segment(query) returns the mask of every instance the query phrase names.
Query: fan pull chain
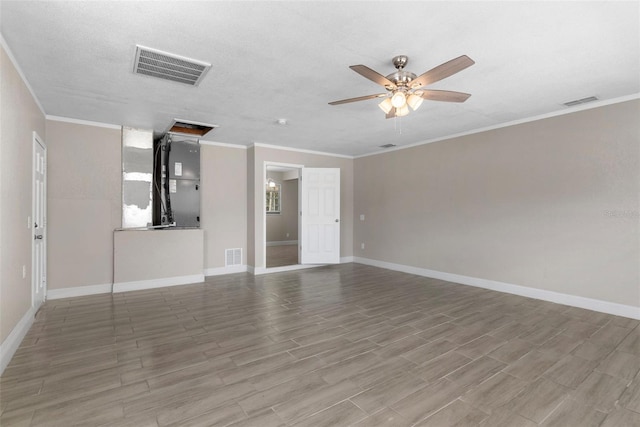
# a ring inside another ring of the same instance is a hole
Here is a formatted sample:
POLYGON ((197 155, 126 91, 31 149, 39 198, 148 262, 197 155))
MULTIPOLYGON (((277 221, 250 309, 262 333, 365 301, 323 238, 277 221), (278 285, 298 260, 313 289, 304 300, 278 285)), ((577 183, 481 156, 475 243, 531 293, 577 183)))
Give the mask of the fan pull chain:
POLYGON ((394 116, 394 130, 398 131, 399 135, 403 134, 402 133, 402 126, 401 117, 397 116, 394 116))

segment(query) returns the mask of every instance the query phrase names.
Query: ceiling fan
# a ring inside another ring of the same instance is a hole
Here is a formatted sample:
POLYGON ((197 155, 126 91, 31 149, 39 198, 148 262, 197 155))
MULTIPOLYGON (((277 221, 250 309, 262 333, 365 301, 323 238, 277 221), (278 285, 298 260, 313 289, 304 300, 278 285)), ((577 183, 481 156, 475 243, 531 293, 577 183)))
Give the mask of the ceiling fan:
POLYGON ((388 75, 384 76, 364 65, 351 65, 351 69, 368 79, 384 87, 388 92, 329 102, 331 106, 377 98, 385 98, 379 105, 388 118, 406 116, 409 112, 409 105, 415 112, 422 103, 424 99, 451 102, 465 102, 471 95, 466 93, 451 91, 423 89, 423 87, 441 80, 461 71, 475 63, 472 59, 464 55, 444 63, 418 76, 404 69, 408 62, 408 57, 404 55, 393 57, 392 62, 397 71, 388 75))

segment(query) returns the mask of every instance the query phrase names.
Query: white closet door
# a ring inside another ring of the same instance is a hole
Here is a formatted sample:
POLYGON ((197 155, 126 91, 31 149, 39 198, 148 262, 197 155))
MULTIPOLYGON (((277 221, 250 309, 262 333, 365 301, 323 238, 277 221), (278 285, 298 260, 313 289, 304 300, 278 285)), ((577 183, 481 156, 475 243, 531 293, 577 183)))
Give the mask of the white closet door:
POLYGON ((301 210, 301 264, 335 264, 340 262, 340 168, 303 168, 301 176, 301 195, 302 199, 301 210))

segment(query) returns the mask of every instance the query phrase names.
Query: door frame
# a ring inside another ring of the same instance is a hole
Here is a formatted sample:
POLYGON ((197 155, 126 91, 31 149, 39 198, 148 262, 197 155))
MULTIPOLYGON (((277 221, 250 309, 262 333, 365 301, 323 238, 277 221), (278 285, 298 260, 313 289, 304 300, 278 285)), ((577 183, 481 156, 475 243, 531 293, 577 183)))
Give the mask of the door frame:
POLYGON ((31 306, 36 310, 40 307, 36 305, 36 278, 35 251, 34 226, 36 214, 36 200, 35 177, 36 145, 40 145, 44 152, 44 174, 43 209, 43 221, 44 227, 42 244, 44 245, 42 263, 42 269, 44 280, 44 285, 42 302, 46 301, 47 287, 47 243, 48 239, 47 234, 48 227, 47 220, 47 192, 48 180, 47 176, 48 164, 48 153, 47 146, 43 139, 33 130, 32 147, 32 193, 31 214, 28 228, 32 231, 31 236, 31 306))
MULTIPOLYGON (((267 182, 267 167, 269 166, 286 167, 292 169, 298 169, 298 188, 300 193, 300 184, 301 169, 303 169, 305 165, 268 161, 263 161, 263 170, 261 182, 261 206, 263 229, 263 240, 262 244, 263 248, 262 264, 264 270, 270 272, 291 270, 300 268, 300 234, 298 234, 298 263, 290 266, 276 267, 267 268, 266 260, 267 242, 266 240, 267 228, 266 220, 267 216, 265 208, 266 204, 266 193, 264 190, 265 183, 267 182)), ((297 209, 298 215, 298 228, 300 231, 300 222, 299 215, 301 203, 300 197, 298 197, 298 205, 297 209)))

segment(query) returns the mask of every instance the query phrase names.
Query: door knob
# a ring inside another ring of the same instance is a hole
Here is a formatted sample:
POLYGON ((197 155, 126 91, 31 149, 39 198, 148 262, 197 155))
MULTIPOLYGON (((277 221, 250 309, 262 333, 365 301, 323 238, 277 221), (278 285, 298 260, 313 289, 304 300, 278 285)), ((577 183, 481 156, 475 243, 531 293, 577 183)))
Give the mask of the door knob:
POLYGON ((335 222, 338 223, 339 221, 339 219, 335 219, 335 222))

